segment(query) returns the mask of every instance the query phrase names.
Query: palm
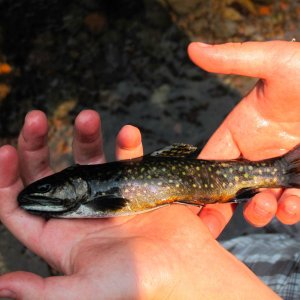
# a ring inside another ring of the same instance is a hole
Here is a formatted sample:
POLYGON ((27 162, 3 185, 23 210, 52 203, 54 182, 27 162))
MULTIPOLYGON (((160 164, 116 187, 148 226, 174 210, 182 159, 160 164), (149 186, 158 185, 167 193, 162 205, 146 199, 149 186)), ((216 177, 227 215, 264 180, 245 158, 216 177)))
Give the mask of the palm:
MULTIPOLYGON (((97 278, 97 286, 88 289, 102 291, 114 281, 114 295, 109 289, 107 296, 118 298, 124 295, 125 291, 132 290, 127 296, 129 298, 140 293, 144 296, 153 297, 158 290, 160 296, 169 295, 173 288, 173 284, 182 278, 182 274, 187 266, 200 263, 199 258, 191 259, 190 253, 196 251, 201 252, 210 242, 214 242, 208 231, 191 211, 182 205, 174 205, 174 206, 161 209, 148 213, 128 218, 93 220, 50 220, 45 227, 40 238, 40 249, 45 249, 44 258, 51 263, 65 274, 70 275, 64 279, 76 282, 77 277, 84 275, 88 285, 93 285, 93 278, 97 278), (145 289, 141 278, 153 278, 145 289), (126 273, 129 279, 123 278, 126 273), (45 250, 51 248, 51 253, 45 250)), ((187 283, 183 283, 188 287, 187 283)))

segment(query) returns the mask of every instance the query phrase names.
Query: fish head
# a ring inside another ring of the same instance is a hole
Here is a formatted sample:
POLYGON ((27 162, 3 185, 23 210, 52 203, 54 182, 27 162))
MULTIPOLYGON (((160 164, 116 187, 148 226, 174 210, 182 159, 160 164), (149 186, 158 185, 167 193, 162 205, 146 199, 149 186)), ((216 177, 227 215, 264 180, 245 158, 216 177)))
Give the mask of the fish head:
POLYGON ((64 213, 76 208, 80 203, 80 202, 86 193, 88 188, 86 182, 80 178, 71 178, 67 176, 63 176, 59 173, 57 173, 39 180, 27 186, 18 196, 18 204, 24 209, 32 213, 48 215, 58 214, 64 213))

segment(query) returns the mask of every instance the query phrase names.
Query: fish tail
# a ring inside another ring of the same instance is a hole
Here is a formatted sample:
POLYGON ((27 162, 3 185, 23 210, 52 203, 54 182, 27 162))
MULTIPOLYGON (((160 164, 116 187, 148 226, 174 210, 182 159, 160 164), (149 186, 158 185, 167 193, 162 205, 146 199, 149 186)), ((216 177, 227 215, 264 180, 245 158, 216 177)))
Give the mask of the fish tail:
POLYGON ((282 161, 285 165, 284 170, 284 186, 289 187, 300 188, 300 145, 297 145, 297 146, 287 153, 282 157, 282 161))

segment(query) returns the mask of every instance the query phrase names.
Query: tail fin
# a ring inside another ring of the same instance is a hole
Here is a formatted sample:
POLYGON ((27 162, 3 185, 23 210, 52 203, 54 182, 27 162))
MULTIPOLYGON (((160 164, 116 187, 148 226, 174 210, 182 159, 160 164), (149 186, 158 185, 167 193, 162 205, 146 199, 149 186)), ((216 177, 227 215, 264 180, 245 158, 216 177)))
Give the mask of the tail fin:
POLYGON ((297 146, 283 156, 282 159, 284 162, 286 166, 285 170, 286 180, 285 184, 287 188, 288 187, 300 188, 300 145, 297 145, 297 146))

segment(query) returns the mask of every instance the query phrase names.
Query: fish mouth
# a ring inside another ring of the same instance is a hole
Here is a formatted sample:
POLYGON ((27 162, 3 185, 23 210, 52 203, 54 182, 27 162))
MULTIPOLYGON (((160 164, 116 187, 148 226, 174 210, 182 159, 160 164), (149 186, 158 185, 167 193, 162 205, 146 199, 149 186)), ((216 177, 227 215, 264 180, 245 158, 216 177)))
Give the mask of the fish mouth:
POLYGON ((64 213, 75 208, 78 204, 75 202, 74 204, 70 205, 66 205, 66 201, 58 198, 56 198, 38 195, 26 195, 21 193, 18 197, 18 200, 19 206, 27 211, 38 214, 41 213, 64 213))

